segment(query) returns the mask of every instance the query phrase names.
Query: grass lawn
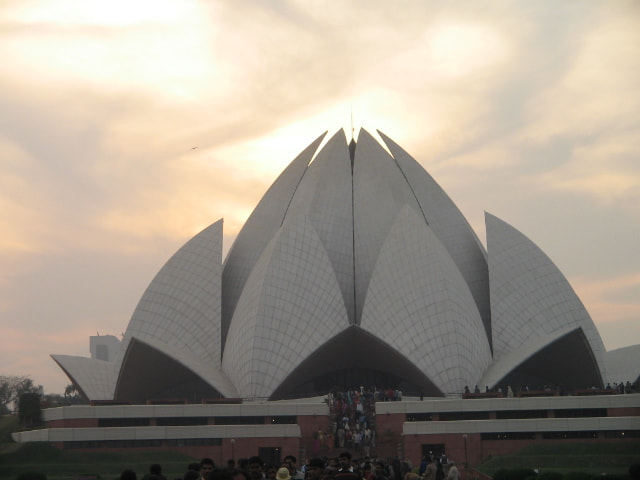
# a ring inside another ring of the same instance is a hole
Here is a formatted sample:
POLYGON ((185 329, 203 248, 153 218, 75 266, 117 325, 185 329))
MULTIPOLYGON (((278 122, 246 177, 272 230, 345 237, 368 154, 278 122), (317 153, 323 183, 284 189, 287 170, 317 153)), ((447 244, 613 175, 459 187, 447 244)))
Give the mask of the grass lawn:
POLYGON ((579 471, 595 475, 607 474, 612 475, 628 475, 629 466, 635 463, 640 463, 640 441, 629 441, 610 443, 596 443, 583 442, 561 443, 530 445, 516 453, 492 458, 475 468, 482 472, 491 475, 501 469, 527 468, 538 469, 539 473, 554 471, 564 473, 579 471))
POLYGON ((0 415, 0 444, 13 442, 11 435, 11 433, 17 430, 19 425, 19 420, 17 415, 0 415))
POLYGON ((0 479, 14 479, 21 473, 29 471, 36 471, 46 474, 48 480, 92 480, 96 479, 109 480, 117 480, 124 469, 132 469, 137 473, 139 479, 148 472, 149 466, 154 463, 160 463, 163 468, 163 474, 170 480, 181 478, 187 469, 188 464, 198 460, 177 452, 169 451, 102 452, 86 452, 64 451, 59 450, 46 443, 34 442, 21 445, 18 449, 1 449, 5 452, 0 454, 0 479))

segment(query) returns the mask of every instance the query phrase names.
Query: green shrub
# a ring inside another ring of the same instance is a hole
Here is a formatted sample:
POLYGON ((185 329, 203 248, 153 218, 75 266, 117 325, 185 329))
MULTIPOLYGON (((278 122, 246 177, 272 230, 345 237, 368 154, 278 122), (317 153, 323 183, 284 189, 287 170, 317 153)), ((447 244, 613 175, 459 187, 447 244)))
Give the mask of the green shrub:
POLYGON ((515 469, 511 469, 507 471, 507 480, 524 480, 530 477, 536 477, 536 472, 529 468, 517 468, 515 469))
POLYGON ((0 460, 7 464, 21 464, 48 463, 57 461, 63 456, 63 452, 47 442, 26 442, 28 443, 20 444, 19 448, 9 454, 0 455, 0 460))
POLYGON ((19 420, 17 415, 7 415, 3 416, 0 416, 0 443, 15 443, 10 433, 17 431, 19 426, 19 420))
POLYGON ((553 471, 549 472, 544 472, 538 475, 537 478, 539 480, 563 480, 564 478, 562 474, 558 472, 554 472, 553 471))
POLYGON ((573 471, 575 472, 569 472, 564 475, 564 480, 592 480, 593 476, 587 473, 583 472, 577 472, 573 471))
POLYGON ((531 477, 536 477, 535 471, 529 468, 517 468, 513 469, 501 469, 495 472, 493 476, 493 480, 525 480, 531 477))
POLYGON ((640 464, 635 463, 637 464, 632 464, 629 468, 629 476, 630 476, 632 480, 640 480, 640 464))
POLYGON ((17 476, 19 477, 15 480, 47 480, 47 479, 46 475, 40 472, 25 472, 17 476))
POLYGON ((493 475, 493 480, 507 480, 508 469, 498 469, 493 475))

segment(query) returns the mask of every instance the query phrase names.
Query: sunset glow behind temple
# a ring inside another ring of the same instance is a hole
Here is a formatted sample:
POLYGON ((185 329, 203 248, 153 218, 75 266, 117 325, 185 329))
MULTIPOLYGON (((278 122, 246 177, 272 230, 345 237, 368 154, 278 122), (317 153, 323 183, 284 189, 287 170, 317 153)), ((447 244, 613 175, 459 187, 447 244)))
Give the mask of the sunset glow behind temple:
POLYGON ((27 0, 0 5, 0 241, 0 330, 3 340, 3 374, 29 375, 47 391, 62 392, 68 380, 47 357, 51 351, 87 356, 89 336, 99 331, 121 337, 148 282, 171 254, 215 219, 224 217, 223 254, 228 250, 254 207, 285 166, 320 131, 342 127, 350 137, 352 113, 355 131, 365 127, 379 143, 375 128, 387 133, 415 157, 440 182, 486 247, 484 209, 516 226, 552 258, 584 302, 608 350, 640 343, 640 163, 636 160, 640 145, 640 12, 635 1, 617 2, 615 10, 607 5, 518 1, 507 4, 480 5, 475 2, 373 2, 364 6, 296 1, 235 3, 200 1, 113 1, 27 0))

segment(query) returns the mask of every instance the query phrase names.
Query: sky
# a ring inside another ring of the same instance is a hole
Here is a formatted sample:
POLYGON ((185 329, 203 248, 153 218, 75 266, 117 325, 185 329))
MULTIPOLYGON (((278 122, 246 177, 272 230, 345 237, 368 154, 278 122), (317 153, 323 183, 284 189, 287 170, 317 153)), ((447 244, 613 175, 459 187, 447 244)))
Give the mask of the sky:
POLYGON ((121 336, 144 289, 171 255, 203 228, 223 217, 225 252, 263 193, 292 159, 324 131, 382 130, 421 163, 456 203, 484 243, 484 211, 500 217, 529 237, 556 263, 588 309, 609 351, 640 342, 640 1, 398 1, 241 0, 236 2, 185 0, 8 0, 0 5, 0 375, 28 375, 48 393, 61 393, 70 381, 48 355, 55 353, 89 356, 89 336, 97 333, 121 336))

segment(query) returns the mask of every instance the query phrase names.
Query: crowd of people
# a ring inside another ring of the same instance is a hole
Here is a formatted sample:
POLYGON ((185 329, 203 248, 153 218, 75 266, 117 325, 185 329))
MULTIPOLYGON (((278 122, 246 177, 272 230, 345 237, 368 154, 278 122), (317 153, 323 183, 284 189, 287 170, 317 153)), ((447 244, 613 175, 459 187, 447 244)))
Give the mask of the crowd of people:
MULTIPOLYGON (((472 391, 468 386, 464 386, 463 396, 472 394, 496 394, 510 398, 516 396, 518 396, 532 392, 552 392, 561 396, 573 395, 577 392, 567 389, 561 385, 554 385, 546 384, 531 388, 527 384, 519 385, 516 390, 512 389, 511 384, 504 387, 499 385, 492 388, 486 386, 482 390, 477 384, 472 391)), ((608 382, 604 390, 614 391, 619 394, 629 394, 638 392, 638 385, 629 381, 619 383, 615 382, 612 385, 608 382)), ((589 390, 603 390, 601 389, 593 385, 580 390, 582 391, 589 390)))
POLYGON ((634 382, 627 381, 618 383, 614 382, 613 387, 609 382, 605 388, 605 389, 610 390, 616 390, 620 394, 629 394, 638 392, 638 385, 634 382))
MULTIPOLYGON (((396 395, 399 390, 389 389, 385 391, 361 386, 360 388, 346 391, 335 391, 327 395, 327 401, 330 411, 331 418, 330 431, 321 447, 325 446, 329 448, 347 448, 363 452, 365 456, 370 456, 371 447, 375 447, 376 438, 375 425, 375 403, 380 398, 384 398, 397 400, 401 398, 396 395)), ((314 454, 318 454, 320 450, 314 444, 314 454)))
MULTIPOLYGON (((181 478, 183 480, 445 480, 460 480, 460 473, 456 465, 443 454, 435 456, 431 454, 424 456, 420 465, 413 468, 409 460, 387 459, 365 456, 355 459, 349 451, 344 451, 334 458, 318 457, 308 459, 299 470, 296 457, 292 455, 286 456, 280 465, 267 464, 258 456, 240 460, 236 464, 235 460, 229 460, 224 468, 217 467, 212 459, 204 458, 200 462, 188 465, 187 470, 181 478)), ((163 474, 161 465, 154 463, 140 480, 167 480, 163 474)), ((137 474, 132 470, 124 470, 119 480, 138 480, 137 474)))
POLYGON ((362 386, 343 391, 334 390, 327 395, 326 400, 330 410, 331 422, 329 432, 318 431, 314 436, 314 454, 317 455, 326 448, 331 449, 336 448, 341 449, 346 448, 361 452, 368 457, 376 444, 375 407, 375 402, 402 401, 402 391, 398 388, 386 388, 368 387, 362 386))

